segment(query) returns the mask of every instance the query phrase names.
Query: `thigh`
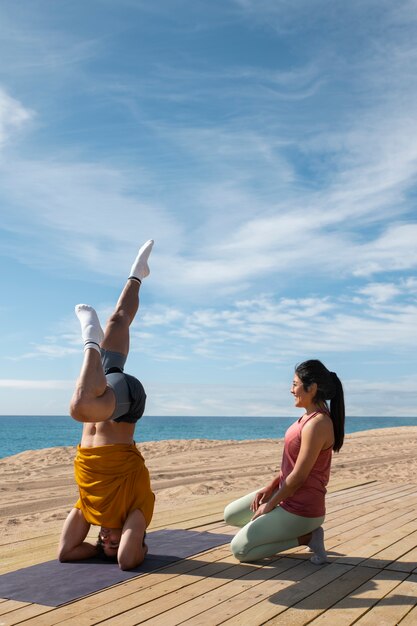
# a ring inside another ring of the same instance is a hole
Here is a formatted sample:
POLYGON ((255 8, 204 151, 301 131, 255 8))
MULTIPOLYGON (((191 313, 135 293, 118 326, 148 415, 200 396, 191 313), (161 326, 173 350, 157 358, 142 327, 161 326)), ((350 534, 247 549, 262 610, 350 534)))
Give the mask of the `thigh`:
POLYGON ((254 491, 234 501, 227 505, 224 511, 224 518, 225 522, 231 525, 241 527, 247 524, 251 520, 253 513, 250 508, 250 506, 253 501, 257 491, 254 491))
POLYGON ((264 544, 282 542, 295 539, 311 532, 323 523, 324 517, 316 518, 308 518, 293 514, 287 511, 278 505, 277 507, 268 513, 259 517, 254 520, 249 522, 238 534, 242 533, 247 541, 252 544, 260 543, 264 544))
POLYGON ((113 313, 106 325, 103 339, 100 345, 103 349, 114 352, 119 352, 125 355, 129 354, 130 333, 129 328, 131 320, 120 311, 117 313, 113 313))
POLYGON ((101 347, 100 350, 101 359, 104 371, 107 374, 109 370, 116 369, 122 372, 124 371, 124 366, 127 359, 127 355, 123 353, 114 351, 101 347))
POLYGON ((115 407, 110 419, 114 420, 126 414, 129 410, 131 405, 131 401, 129 389, 127 382, 126 382, 124 373, 118 372, 115 372, 106 374, 106 380, 108 385, 113 391, 115 399, 115 407))

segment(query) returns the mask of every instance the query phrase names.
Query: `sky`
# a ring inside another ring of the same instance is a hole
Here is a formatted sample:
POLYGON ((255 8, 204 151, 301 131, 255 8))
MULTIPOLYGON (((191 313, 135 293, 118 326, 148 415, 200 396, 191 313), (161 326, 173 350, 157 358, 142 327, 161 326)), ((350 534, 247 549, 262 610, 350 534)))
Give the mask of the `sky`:
POLYGON ((125 370, 141 379, 148 393, 147 415, 289 416, 298 413, 289 391, 296 363, 318 357, 342 379, 349 416, 416 416, 417 399, 417 72, 417 0, 409 0, 161 0, 18 0, 0 2, 0 265, 1 303, 0 414, 66 415, 83 354, 75 303, 94 305, 104 326, 139 248, 146 239, 155 239, 148 276, 141 288, 141 309, 131 329, 131 350, 125 370))

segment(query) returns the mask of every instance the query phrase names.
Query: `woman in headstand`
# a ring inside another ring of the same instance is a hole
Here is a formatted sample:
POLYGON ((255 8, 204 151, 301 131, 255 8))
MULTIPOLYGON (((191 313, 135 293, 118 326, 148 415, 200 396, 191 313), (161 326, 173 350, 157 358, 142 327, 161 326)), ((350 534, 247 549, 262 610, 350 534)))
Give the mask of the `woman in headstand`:
POLYGON ((226 507, 224 516, 227 523, 241 528, 230 544, 234 556, 241 562, 255 561, 299 545, 306 545, 314 553, 310 560, 317 565, 327 562, 322 525, 325 517, 325 495, 330 473, 332 451, 339 451, 343 444, 345 415, 344 396, 341 382, 336 374, 329 371, 319 360, 307 360, 296 367, 291 390, 297 407, 305 409, 305 413, 285 433, 283 457, 279 474, 266 486, 233 502, 226 507), (330 398, 330 407, 326 403, 330 398))
POLYGON ((139 251, 120 297, 103 333, 95 310, 89 305, 81 304, 76 306, 75 311, 79 319, 84 343, 84 358, 79 378, 70 405, 71 416, 84 424, 81 439, 74 462, 75 476, 79 489, 79 498, 65 521, 61 536, 58 554, 59 561, 76 561, 102 555, 118 562, 120 568, 124 570, 132 569, 141 563, 146 555, 145 532, 152 518, 155 497, 151 489, 149 474, 143 459, 134 442, 135 424, 144 412, 146 397, 142 384, 134 377, 124 373, 124 366, 129 350, 129 328, 139 307, 139 289, 142 281, 149 273, 148 260, 154 241, 150 240, 143 245, 139 251), (100 526, 98 542, 94 545, 85 541, 91 525, 100 526))

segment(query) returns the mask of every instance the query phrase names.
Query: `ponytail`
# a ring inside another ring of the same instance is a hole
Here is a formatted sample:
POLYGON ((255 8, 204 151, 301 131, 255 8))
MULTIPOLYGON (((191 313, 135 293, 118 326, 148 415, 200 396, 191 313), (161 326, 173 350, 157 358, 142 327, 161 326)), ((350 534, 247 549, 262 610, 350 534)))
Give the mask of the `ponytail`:
POLYGON ((342 383, 336 374, 333 371, 331 374, 335 390, 334 396, 330 400, 330 414, 333 424, 335 441, 332 449, 337 452, 341 449, 344 441, 345 413, 344 393, 342 383))
POLYGON ((302 382, 305 390, 307 391, 311 384, 316 383, 317 387, 317 392, 313 402, 318 403, 322 403, 328 408, 327 400, 330 400, 330 407, 329 414, 333 424, 335 442, 334 440, 333 451, 339 451, 344 443, 345 410, 344 395, 342 384, 339 378, 335 372, 331 372, 318 360, 308 360, 296 366, 295 372, 302 382))

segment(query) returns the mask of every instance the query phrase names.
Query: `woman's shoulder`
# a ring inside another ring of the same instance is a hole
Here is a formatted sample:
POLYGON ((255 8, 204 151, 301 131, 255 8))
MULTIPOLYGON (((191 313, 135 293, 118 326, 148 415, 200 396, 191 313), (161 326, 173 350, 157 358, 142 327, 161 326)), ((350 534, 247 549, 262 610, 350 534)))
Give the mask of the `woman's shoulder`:
POLYGON ((306 422, 306 426, 314 427, 333 426, 333 423, 329 413, 325 410, 320 410, 315 413, 313 417, 306 422))
POLYGON ((308 435, 314 438, 318 438, 330 446, 334 439, 334 434, 333 423, 329 414, 325 411, 318 411, 313 418, 308 420, 305 424, 304 429, 308 435))
POLYGON ((333 432, 333 423, 329 414, 325 411, 318 411, 310 416, 304 423, 302 430, 307 432, 314 433, 333 432))

